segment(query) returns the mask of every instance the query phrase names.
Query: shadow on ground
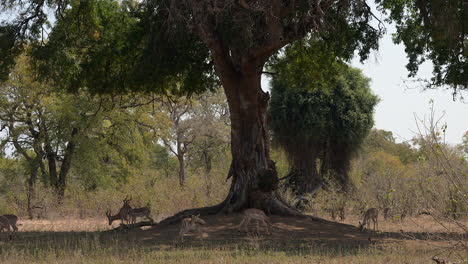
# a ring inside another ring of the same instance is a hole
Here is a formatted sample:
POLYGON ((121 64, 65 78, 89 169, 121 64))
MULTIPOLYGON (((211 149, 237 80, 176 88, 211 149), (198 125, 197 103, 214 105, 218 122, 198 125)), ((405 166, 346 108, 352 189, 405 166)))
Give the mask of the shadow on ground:
MULTIPOLYGON (((179 231, 179 225, 157 225, 149 229, 124 231, 84 232, 22 232, 11 241, 6 241, 6 237, 0 237, 0 244, 7 247, 0 247, 0 253, 8 248, 28 251, 45 249, 52 250, 68 250, 72 251, 105 250, 119 252, 124 252, 129 249, 152 250, 195 249, 204 250, 208 249, 233 250, 249 249, 275 251, 281 251, 287 254, 306 254, 320 250, 330 253, 337 252, 349 254, 357 254, 359 250, 363 249, 375 244, 384 244, 390 241, 416 240, 440 240, 467 239, 467 237, 457 233, 436 233, 370 232, 359 232, 355 226, 333 222, 317 222, 306 218, 271 216, 273 227, 270 235, 266 235, 261 228, 260 235, 240 233, 237 228, 242 216, 235 214, 227 216, 213 216, 205 218, 207 225, 202 228, 202 235, 194 234, 186 234, 184 243, 176 242, 179 231)), ((256 225, 251 225, 252 231, 256 225)))

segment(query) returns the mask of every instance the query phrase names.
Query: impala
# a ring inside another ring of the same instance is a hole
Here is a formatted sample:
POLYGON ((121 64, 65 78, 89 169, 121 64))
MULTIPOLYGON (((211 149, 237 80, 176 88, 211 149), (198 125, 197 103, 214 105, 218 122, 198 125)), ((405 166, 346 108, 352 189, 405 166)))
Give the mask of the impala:
POLYGON ((108 221, 109 225, 112 225, 113 222, 120 219, 122 222, 123 224, 123 217, 121 216, 121 212, 116 213, 118 214, 113 215, 112 216, 111 211, 109 208, 105 213, 107 217, 109 222, 108 221))
POLYGON ((359 229, 361 232, 364 228, 364 226, 370 227, 370 223, 372 220, 373 224, 373 230, 376 231, 376 225, 378 230, 378 216, 379 212, 377 208, 371 208, 367 210, 364 216, 362 223, 360 221, 359 224, 359 229))
POLYGON ((130 205, 131 198, 129 200, 127 196, 123 201, 123 206, 120 208, 119 213, 121 217, 122 225, 124 220, 125 220, 127 224, 129 224, 130 218, 129 219, 129 214, 132 209, 132 208, 130 205))
POLYGON ((140 208, 130 208, 130 211, 129 209, 128 214, 131 220, 131 222, 133 225, 136 221, 136 217, 145 217, 151 221, 152 224, 154 222, 152 218, 150 216, 151 212, 149 207, 142 207, 140 208))
POLYGON ((4 217, 9 221, 9 225, 10 225, 16 233, 18 230, 17 224, 18 218, 16 215, 10 214, 6 214, 1 216, 4 217))
POLYGON ((109 208, 106 212, 106 215, 108 219, 109 223, 109 225, 112 225, 113 222, 120 219, 122 224, 124 223, 124 219, 128 225, 129 220, 129 216, 128 218, 129 212, 131 210, 132 210, 131 206, 129 205, 130 199, 125 198, 124 201, 123 199, 124 204, 120 209, 118 213, 114 215, 111 214, 111 210, 109 208))
POLYGON ((10 221, 4 216, 0 216, 0 232, 4 231, 2 230, 6 230, 6 231, 10 232, 11 229, 10 228, 11 224, 10 226, 10 221))
POLYGON ((191 217, 185 218, 182 220, 179 235, 179 239, 183 242, 185 242, 183 238, 185 234, 193 230, 195 231, 195 230, 201 235, 200 225, 205 225, 206 223, 204 220, 199 217, 201 215, 192 215, 191 217))
POLYGON ((253 219, 257 221, 257 233, 259 233, 259 228, 260 228, 259 224, 261 221, 266 228, 266 230, 267 234, 271 234, 268 227, 270 225, 269 217, 261 210, 253 208, 250 208, 245 210, 243 214, 244 214, 243 220, 241 222, 238 227, 240 232, 243 224, 245 227, 245 232, 248 232, 248 226, 251 220, 253 219))
POLYGON ((11 230, 10 228, 11 224, 7 217, 3 216, 0 216, 0 231, 1 233, 4 229, 7 230, 9 239, 11 240, 12 239, 11 230))

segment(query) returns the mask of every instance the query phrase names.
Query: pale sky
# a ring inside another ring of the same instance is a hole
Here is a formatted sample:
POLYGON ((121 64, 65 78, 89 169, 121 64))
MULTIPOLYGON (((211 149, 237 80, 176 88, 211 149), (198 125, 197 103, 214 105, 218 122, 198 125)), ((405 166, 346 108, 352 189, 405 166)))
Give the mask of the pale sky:
MULTIPOLYGON (((453 144, 461 143, 464 132, 468 130, 468 100, 461 101, 459 97, 454 101, 452 95, 452 91, 444 89, 422 91, 417 83, 404 83, 403 81, 408 79, 408 72, 405 67, 407 60, 403 45, 397 45, 392 42, 390 33, 396 32, 393 25, 387 25, 388 32, 380 42, 380 47, 378 53, 374 54, 362 65, 358 59, 353 60, 352 66, 362 69, 364 74, 372 79, 371 87, 375 94, 379 96, 381 100, 376 108, 374 117, 376 128, 392 131, 397 140, 402 141, 408 140, 415 136, 417 129, 414 117, 415 113, 420 118, 428 117, 430 113, 430 99, 434 101, 436 116, 440 118, 445 110, 445 115, 440 122, 447 124, 446 137, 446 142, 453 144), (409 85, 413 89, 408 89, 409 85)), ((429 79, 432 75, 432 65, 427 63, 419 70, 418 77, 429 79)))

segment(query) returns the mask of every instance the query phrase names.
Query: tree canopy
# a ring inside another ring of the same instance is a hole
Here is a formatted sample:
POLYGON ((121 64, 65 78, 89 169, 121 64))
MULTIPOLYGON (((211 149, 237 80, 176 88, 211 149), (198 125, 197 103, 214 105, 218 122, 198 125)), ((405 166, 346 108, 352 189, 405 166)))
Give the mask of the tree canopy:
POLYGON ((415 76, 420 65, 424 62, 428 60, 433 63, 433 76, 427 87, 434 88, 442 86, 447 86, 453 88, 454 93, 468 88, 468 66, 467 59, 468 55, 466 39, 467 39, 467 15, 468 9, 464 0, 431 0, 427 1, 415 0, 406 0, 402 1, 388 0, 375 0, 381 11, 388 14, 387 21, 395 23, 398 31, 393 35, 394 42, 403 44, 409 60, 407 68, 411 76, 415 76))
MULTIPOLYGON (((349 57, 357 49, 364 59, 371 48, 376 48, 380 30, 372 28, 369 23, 373 15, 365 1, 339 1, 335 4, 331 1, 267 1, 190 1, 150 0, 138 2, 130 0, 120 1, 21 1, 1 0, 0 10, 14 14, 13 19, 3 21, 0 27, 0 72, 4 79, 25 43, 35 43, 49 47, 42 52, 50 55, 46 58, 55 68, 55 74, 61 74, 60 78, 75 83, 93 83, 97 90, 140 88, 152 90, 163 80, 177 74, 186 74, 185 79, 192 84, 186 89, 192 89, 206 81, 207 73, 213 70, 209 51, 214 48, 208 40, 215 37, 229 49, 233 58, 244 52, 256 52, 266 60, 281 47, 305 36, 310 32, 321 32, 324 39, 342 47, 341 53, 349 57), (60 66, 66 66, 75 71, 59 72, 60 66), (268 47, 263 56, 260 47, 268 47)), ((409 58, 408 69, 412 75, 416 74, 419 65, 426 60, 434 62, 434 76, 431 84, 435 86, 447 85, 456 89, 466 89, 468 81, 466 75, 466 9, 462 0, 443 1, 439 0, 424 1, 412 0, 399 1, 389 0, 376 0, 377 8, 387 15, 387 21, 396 23, 397 32, 394 36, 395 42, 404 44, 409 58)), ((49 68, 49 74, 54 75, 54 70, 49 68)))
POLYGON ((350 67, 334 56, 333 52, 326 49, 322 42, 312 41, 307 43, 292 45, 285 50, 284 55, 277 59, 270 67, 273 72, 272 81, 272 97, 269 110, 274 140, 286 151, 288 157, 291 161, 291 178, 299 178, 290 180, 296 183, 295 189, 309 192, 325 180, 319 176, 316 165, 317 158, 321 157, 322 174, 326 174, 330 168, 334 178, 344 185, 348 182, 346 173, 351 155, 357 149, 369 132, 373 125, 373 110, 378 101, 377 97, 370 90, 369 79, 363 76, 360 70, 350 67), (300 180, 301 176, 307 179, 300 180))
POLYGON ((11 65, 15 56, 25 43, 34 43, 36 48, 34 53, 41 62, 39 66, 43 74, 60 82, 66 88, 88 87, 97 92, 168 89, 168 84, 177 76, 181 89, 189 92, 207 88, 208 80, 212 80, 213 68, 211 38, 217 38, 229 52, 235 65, 242 63, 237 59, 246 52, 259 58, 264 62, 281 47, 308 34, 311 30, 323 32, 322 37, 339 46, 343 56, 351 57, 356 49, 364 59, 371 48, 376 48, 379 31, 367 24, 372 19, 366 3, 322 3, 322 8, 309 1, 293 4, 275 2, 273 13, 269 3, 257 3, 250 6, 244 1, 237 3, 231 0, 199 3, 195 1, 144 1, 140 3, 131 0, 123 1, 106 0, 102 1, 26 1, 19 5, 7 0, 2 0, 2 9, 16 8, 20 10, 16 19, 2 24, 1 49, 5 58, 2 62, 3 76, 9 72, 5 69, 11 65), (51 25, 50 10, 55 10, 55 19, 51 25), (284 22, 276 21, 276 14, 283 18, 284 22))

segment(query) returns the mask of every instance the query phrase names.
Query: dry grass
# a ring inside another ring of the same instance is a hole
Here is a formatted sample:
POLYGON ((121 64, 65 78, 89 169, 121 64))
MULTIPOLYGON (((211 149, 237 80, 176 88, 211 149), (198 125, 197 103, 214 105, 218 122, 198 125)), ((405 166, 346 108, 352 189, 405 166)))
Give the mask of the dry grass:
MULTIPOLYGON (((104 231, 109 229, 108 220, 104 219, 64 219, 42 220, 22 220, 18 222, 21 224, 20 229, 23 232, 72 232, 95 231, 104 231)), ((113 227, 116 227, 121 222, 116 220, 113 224, 113 227)))
MULTIPOLYGON (((455 222, 448 220, 441 220, 441 222, 436 221, 433 216, 427 215, 422 215, 415 217, 409 217, 405 218, 403 222, 399 220, 391 220, 385 221, 380 215, 379 220, 379 230, 385 232, 400 232, 402 229, 404 232, 427 233, 437 233, 456 232, 460 232, 461 230, 459 226, 455 224, 455 222)), ((349 216, 343 223, 357 226, 359 221, 362 221, 362 217, 354 216, 349 216)), ((458 221, 468 227, 468 219, 458 221)))
MULTIPOLYGON (((0 236, 0 263, 216 263, 428 263, 432 257, 451 245, 449 240, 438 241, 427 237, 423 239, 400 236, 394 236, 403 225, 411 232, 417 233, 419 228, 426 227, 432 232, 441 232, 436 223, 427 216, 408 219, 404 224, 381 221, 381 234, 359 233, 352 226, 333 223, 322 224, 291 218, 273 217, 273 236, 254 236, 237 233, 235 227, 240 219, 238 215, 212 217, 206 219, 209 225, 204 228, 202 237, 187 235, 185 244, 177 244, 173 242, 177 234, 178 226, 157 227, 150 230, 138 230, 127 232, 102 232, 110 229, 105 219, 93 219, 83 220, 71 219, 20 221, 20 235, 12 241, 7 241, 5 236, 0 236), (372 238, 369 243, 368 237, 372 238)), ((451 260, 468 260, 468 253, 449 256, 451 260)), ((356 224, 357 217, 352 217, 346 222, 356 224)), ((446 251, 442 256, 448 256, 446 251)))

